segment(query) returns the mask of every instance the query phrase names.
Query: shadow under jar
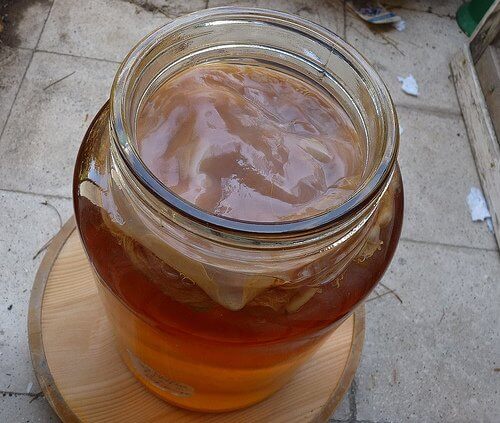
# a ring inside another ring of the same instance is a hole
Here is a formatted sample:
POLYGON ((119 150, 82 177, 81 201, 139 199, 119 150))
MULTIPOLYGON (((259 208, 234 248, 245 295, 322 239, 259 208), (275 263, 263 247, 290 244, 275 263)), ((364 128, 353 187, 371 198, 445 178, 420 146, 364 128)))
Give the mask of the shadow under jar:
POLYGON ((354 310, 379 281, 391 260, 400 235, 403 210, 403 187, 396 160, 399 140, 397 116, 385 85, 364 58, 349 45, 326 29, 295 16, 267 10, 239 8, 215 8, 186 16, 167 24, 143 39, 128 55, 117 72, 109 101, 94 119, 84 139, 76 163, 74 178, 74 205, 79 232, 94 271, 99 292, 113 327, 121 356, 134 375, 157 396, 187 409, 215 412, 239 409, 265 399, 285 384, 296 370, 354 310), (295 219, 270 221, 240 220, 205 210, 183 199, 158 179, 139 154, 137 131, 140 111, 159 88, 183 72, 205 64, 234 64, 264 68, 301 81, 338 103, 348 115, 363 148, 363 162, 358 184, 344 201, 318 213, 295 219))

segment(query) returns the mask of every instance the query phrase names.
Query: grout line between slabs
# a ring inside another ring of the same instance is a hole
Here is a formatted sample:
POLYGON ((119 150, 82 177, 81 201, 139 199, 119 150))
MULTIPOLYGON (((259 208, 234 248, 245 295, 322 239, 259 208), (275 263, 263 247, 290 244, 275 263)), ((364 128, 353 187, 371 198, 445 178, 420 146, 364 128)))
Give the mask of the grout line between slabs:
MULTIPOLYGON (((396 108, 403 108, 409 110, 414 110, 430 114, 433 114, 440 117, 451 118, 459 116, 462 116, 460 109, 455 109, 442 107, 419 105, 413 105, 406 103, 398 103, 400 102, 396 103, 395 102, 396 108)), ((108 59, 94 57, 74 54, 66 53, 55 51, 40 49, 33 50, 28 48, 23 48, 15 47, 24 50, 29 50, 33 53, 39 52, 42 53, 51 54, 97 61, 115 64, 119 64, 122 62, 108 59)), ((343 33, 343 37, 347 42, 347 35, 345 26, 344 24, 343 33)), ((344 15, 345 17, 345 10, 344 15)), ((24 81, 24 74, 23 79, 24 81)), ((17 99, 17 92, 16 97, 17 99)))
MULTIPOLYGON (((16 47, 19 49, 31 51, 31 56, 24 72, 20 83, 10 107, 5 123, 0 134, 1 139, 11 115, 14 106, 28 70, 31 64, 35 52, 45 53, 72 57, 100 61, 116 64, 121 62, 107 59, 97 58, 54 51, 37 49, 47 22, 50 16, 54 2, 52 3, 43 24, 42 29, 39 35, 34 49, 23 47, 16 47)), ((461 111, 439 107, 415 105, 411 105, 403 103, 397 103, 396 107, 424 112, 427 113, 432 113, 442 117, 454 117, 461 116, 461 111)), ((407 238, 401 238, 401 240, 412 243, 432 245, 454 248, 458 248, 482 251, 499 251, 494 248, 474 247, 465 245, 458 245, 429 241, 425 241, 407 238)), ((11 192, 21 194, 32 195, 44 197, 71 200, 71 197, 67 196, 52 194, 48 194, 12 189, 6 189, 0 188, 1 192, 11 192)), ((347 42, 347 8, 344 0, 343 3, 343 13, 344 17, 343 28, 343 36, 347 42)), ((206 8, 209 4, 209 0, 206 0, 206 8)), ((418 10, 408 9, 417 12, 423 12, 418 10)))
POLYGON ((43 197, 48 198, 61 199, 68 200, 72 200, 72 198, 73 197, 54 194, 47 194, 35 192, 25 191, 21 190, 11 189, 0 188, 0 192, 14 193, 16 194, 29 195, 43 197))
POLYGON ((458 245, 432 241, 427 241, 407 238, 401 236, 400 241, 418 244, 436 246, 451 248, 459 249, 463 249, 479 251, 490 252, 497 252, 500 251, 496 248, 480 247, 476 247, 464 245, 458 245))
MULTIPOLYGON (((436 115, 440 117, 451 118, 461 116, 461 111, 458 105, 458 100, 457 103, 457 107, 453 108, 434 106, 419 105, 415 104, 411 104, 403 102, 395 102, 396 108, 401 108, 410 109, 436 115)), ((347 35, 347 26, 348 16, 352 13, 346 5, 344 0, 344 11, 343 9, 344 18, 343 37, 346 42, 349 42, 347 35)))
MULTIPOLYGON (((496 252, 500 251, 496 248, 480 247, 469 246, 461 244, 453 244, 431 241, 427 241, 402 237, 401 236, 400 241, 417 244, 436 246, 459 249, 463 249, 479 251, 492 252, 496 252)), ((12 193, 24 195, 29 195, 41 197, 59 199, 68 200, 72 200, 72 197, 68 196, 35 192, 13 189, 0 188, 0 192, 12 193)))
POLYGON ((122 62, 120 61, 116 61, 108 59, 86 56, 73 54, 54 51, 41 49, 35 49, 34 52, 38 52, 43 53, 52 54, 71 57, 91 60, 98 61, 115 64, 119 64, 122 62))
MULTIPOLYGON (((33 58, 34 53, 38 52, 85 59, 98 61, 115 64, 120 64, 121 61, 75 54, 61 52, 50 50, 38 49, 38 45, 39 43, 52 9, 53 4, 52 4, 48 13, 35 47, 34 50, 26 47, 16 47, 16 49, 27 50, 32 52, 28 65, 25 70, 20 84, 13 101, 3 128, 0 134, 0 139, 6 127, 19 92, 33 58)), ((441 117, 453 117, 462 116, 460 108, 453 109, 451 108, 442 107, 419 105, 415 105, 397 102, 395 107, 419 111, 431 114, 431 113, 441 117)), ((343 0, 343 37, 348 43, 347 30, 347 21, 348 9, 345 3, 345 0, 343 0)), ((206 7, 209 7, 209 0, 206 0, 206 7)))
POLYGON ((52 2, 46 17, 34 48, 31 53, 28 63, 25 69, 18 87, 6 118, 5 123, 0 133, 0 140, 1 140, 6 127, 10 119, 11 114, 19 93, 23 84, 25 77, 32 62, 34 54, 37 48, 49 17, 54 3, 52 2))
POLYGON ((396 109, 403 108, 409 110, 413 110, 422 112, 444 118, 453 118, 462 116, 460 108, 454 109, 450 108, 433 106, 417 105, 413 105, 406 103, 395 102, 396 109))
POLYGON ((10 48, 19 50, 30 51, 34 51, 34 48, 20 46, 16 46, 14 47, 10 47, 10 48))

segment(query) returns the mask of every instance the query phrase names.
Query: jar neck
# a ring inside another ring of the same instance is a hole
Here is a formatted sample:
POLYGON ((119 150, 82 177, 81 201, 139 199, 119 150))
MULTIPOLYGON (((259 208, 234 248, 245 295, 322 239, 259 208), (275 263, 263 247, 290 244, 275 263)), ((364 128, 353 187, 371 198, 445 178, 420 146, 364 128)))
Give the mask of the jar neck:
POLYGON ((369 220, 394 171, 399 141, 397 118, 389 93, 379 77, 362 56, 337 36, 326 29, 298 17, 274 11, 240 8, 216 8, 185 16, 162 27, 142 40, 129 54, 119 69, 112 88, 110 122, 112 141, 112 160, 117 179, 131 200, 140 205, 141 211, 161 225, 161 219, 166 219, 187 230, 216 242, 240 245, 252 245, 261 248, 289 248, 325 239, 342 240, 369 220), (143 102, 161 85, 179 72, 195 65, 214 61, 253 64, 274 68, 302 79, 319 87, 340 102, 351 118, 358 133, 365 141, 366 164, 361 185, 348 200, 328 212, 299 221, 268 223, 244 222, 207 213, 177 196, 160 182, 142 162, 136 149, 135 130, 137 116, 143 102))

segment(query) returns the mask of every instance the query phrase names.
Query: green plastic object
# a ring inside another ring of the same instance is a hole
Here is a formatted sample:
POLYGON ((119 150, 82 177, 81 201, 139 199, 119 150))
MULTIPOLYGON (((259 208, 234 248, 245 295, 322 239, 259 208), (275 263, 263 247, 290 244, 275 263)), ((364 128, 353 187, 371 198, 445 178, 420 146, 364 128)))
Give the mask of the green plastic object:
POLYGON ((467 2, 460 6, 457 12, 456 16, 457 22, 460 28, 469 36, 473 33, 478 24, 489 8, 493 4, 494 0, 472 0, 469 2, 467 2))

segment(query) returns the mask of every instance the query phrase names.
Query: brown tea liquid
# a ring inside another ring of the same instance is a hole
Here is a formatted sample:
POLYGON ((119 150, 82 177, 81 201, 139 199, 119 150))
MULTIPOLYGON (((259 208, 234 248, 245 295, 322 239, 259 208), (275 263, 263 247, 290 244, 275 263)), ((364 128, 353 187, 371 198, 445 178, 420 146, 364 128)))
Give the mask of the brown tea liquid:
MULTIPOLYGON (((338 323, 372 288, 382 275, 391 259, 400 234, 403 200, 399 170, 383 198, 365 247, 340 275, 317 286, 313 275, 299 283, 274 284, 234 309, 219 301, 212 291, 199 285, 177 269, 174 260, 169 264, 129 230, 130 222, 117 206, 121 200, 109 185, 108 147, 99 131, 91 131, 82 150, 92 151, 92 160, 80 164, 80 184, 75 206, 81 235, 100 281, 99 288, 114 325, 121 355, 133 373, 156 394, 173 403, 196 410, 221 411, 239 408, 262 400, 281 387, 301 363, 309 357, 338 323)), ((272 70, 238 65, 205 65, 181 74, 158 89, 141 109, 137 126, 138 148, 144 161, 161 181, 180 196, 206 210, 219 215, 254 221, 294 220, 326 211, 343 201, 357 189, 363 168, 364 151, 347 115, 340 106, 296 79, 272 70)))

